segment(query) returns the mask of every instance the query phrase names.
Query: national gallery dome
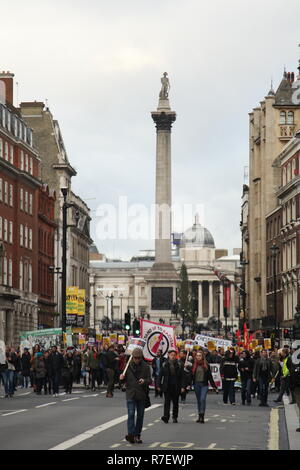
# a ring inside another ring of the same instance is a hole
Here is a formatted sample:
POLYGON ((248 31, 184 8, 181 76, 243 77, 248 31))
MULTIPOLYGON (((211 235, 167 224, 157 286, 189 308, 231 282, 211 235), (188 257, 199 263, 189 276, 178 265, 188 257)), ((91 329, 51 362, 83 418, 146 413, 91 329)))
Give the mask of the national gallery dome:
POLYGON ((193 226, 184 232, 182 239, 182 245, 187 246, 191 246, 199 248, 215 248, 214 240, 209 230, 202 226, 199 222, 199 218, 197 215, 195 222, 193 226))

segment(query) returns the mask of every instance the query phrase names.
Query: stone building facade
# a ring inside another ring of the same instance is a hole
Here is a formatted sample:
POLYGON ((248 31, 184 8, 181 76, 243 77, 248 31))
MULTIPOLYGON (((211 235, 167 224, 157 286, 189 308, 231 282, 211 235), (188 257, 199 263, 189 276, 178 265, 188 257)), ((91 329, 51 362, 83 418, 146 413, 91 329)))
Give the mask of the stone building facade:
POLYGON ((249 234, 248 253, 248 264, 245 268, 245 276, 247 281, 246 290, 249 303, 248 307, 250 319, 250 325, 253 330, 261 328, 263 319, 268 316, 267 299, 267 250, 266 217, 274 211, 277 207, 276 191, 281 183, 281 173, 279 168, 273 165, 274 160, 280 153, 289 140, 292 139, 300 125, 300 106, 293 101, 295 74, 284 72, 283 78, 276 92, 272 89, 262 102, 249 115, 250 134, 249 139, 250 148, 249 183, 249 212, 247 229, 249 234))
MULTIPOLYGON (((227 250, 216 250, 213 238, 208 230, 200 225, 196 219, 195 224, 182 235, 180 245, 173 253, 172 261, 179 276, 182 263, 186 265, 191 286, 191 294, 194 308, 197 313, 197 324, 206 325, 210 319, 219 317, 223 324, 225 323, 223 304, 223 287, 213 270, 218 270, 226 275, 231 280, 231 306, 228 321, 228 326, 238 327, 239 308, 239 292, 235 285, 240 283, 240 249, 235 250, 234 256, 228 256, 227 250)), ((105 262, 97 260, 90 260, 90 279, 92 304, 91 311, 91 326, 94 327, 94 317, 101 329, 101 322, 105 317, 120 322, 124 321, 124 314, 129 309, 133 316, 139 317, 145 315, 149 315, 151 320, 158 322, 162 319, 168 324, 172 319, 171 308, 164 314, 159 310, 154 309, 151 300, 151 270, 155 260, 148 253, 147 257, 149 261, 145 260, 145 256, 135 257, 135 261, 129 262, 105 262)))

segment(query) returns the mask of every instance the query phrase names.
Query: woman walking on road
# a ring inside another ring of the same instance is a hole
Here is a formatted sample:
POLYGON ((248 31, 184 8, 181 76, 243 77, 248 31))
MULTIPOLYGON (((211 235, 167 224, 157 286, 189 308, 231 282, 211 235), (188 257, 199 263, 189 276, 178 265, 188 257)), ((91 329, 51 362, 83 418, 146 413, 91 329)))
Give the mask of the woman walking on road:
POLYGON ((198 414, 199 416, 196 422, 201 423, 205 423, 204 418, 206 407, 206 399, 208 391, 208 381, 218 394, 218 389, 213 379, 211 371, 210 366, 206 360, 203 352, 199 350, 196 354, 195 359, 192 370, 193 381, 194 385, 194 390, 196 395, 198 406, 198 414))
POLYGON ((238 364, 238 359, 235 355, 234 349, 226 351, 225 357, 222 361, 220 370, 223 381, 223 400, 224 404, 228 404, 228 398, 229 398, 231 405, 235 405, 235 390, 234 386, 238 376, 238 372, 237 368, 238 364))

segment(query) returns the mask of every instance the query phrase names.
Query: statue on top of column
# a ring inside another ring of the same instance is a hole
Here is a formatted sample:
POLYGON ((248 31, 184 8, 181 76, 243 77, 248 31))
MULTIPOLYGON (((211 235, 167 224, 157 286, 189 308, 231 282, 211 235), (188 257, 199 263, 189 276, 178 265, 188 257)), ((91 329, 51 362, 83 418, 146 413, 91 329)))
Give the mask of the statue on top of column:
POLYGON ((170 85, 169 78, 166 76, 168 75, 166 71, 163 75, 163 76, 161 79, 162 87, 159 95, 159 99, 162 100, 167 100, 169 95, 170 85))

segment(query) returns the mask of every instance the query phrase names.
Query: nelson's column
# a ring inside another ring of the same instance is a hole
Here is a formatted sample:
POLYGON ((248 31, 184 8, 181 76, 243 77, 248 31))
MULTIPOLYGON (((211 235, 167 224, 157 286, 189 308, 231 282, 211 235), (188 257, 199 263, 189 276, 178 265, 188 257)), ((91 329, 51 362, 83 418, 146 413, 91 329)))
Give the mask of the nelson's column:
POLYGON ((157 110, 151 113, 152 118, 156 125, 156 202, 155 237, 155 261, 148 279, 149 292, 151 301, 151 317, 170 317, 173 303, 176 302, 176 288, 178 284, 178 277, 171 258, 171 238, 172 220, 171 207, 172 203, 171 180, 171 128, 176 119, 176 113, 170 109, 169 96, 170 83, 166 72, 161 79, 162 87, 159 96, 159 101, 157 110))

